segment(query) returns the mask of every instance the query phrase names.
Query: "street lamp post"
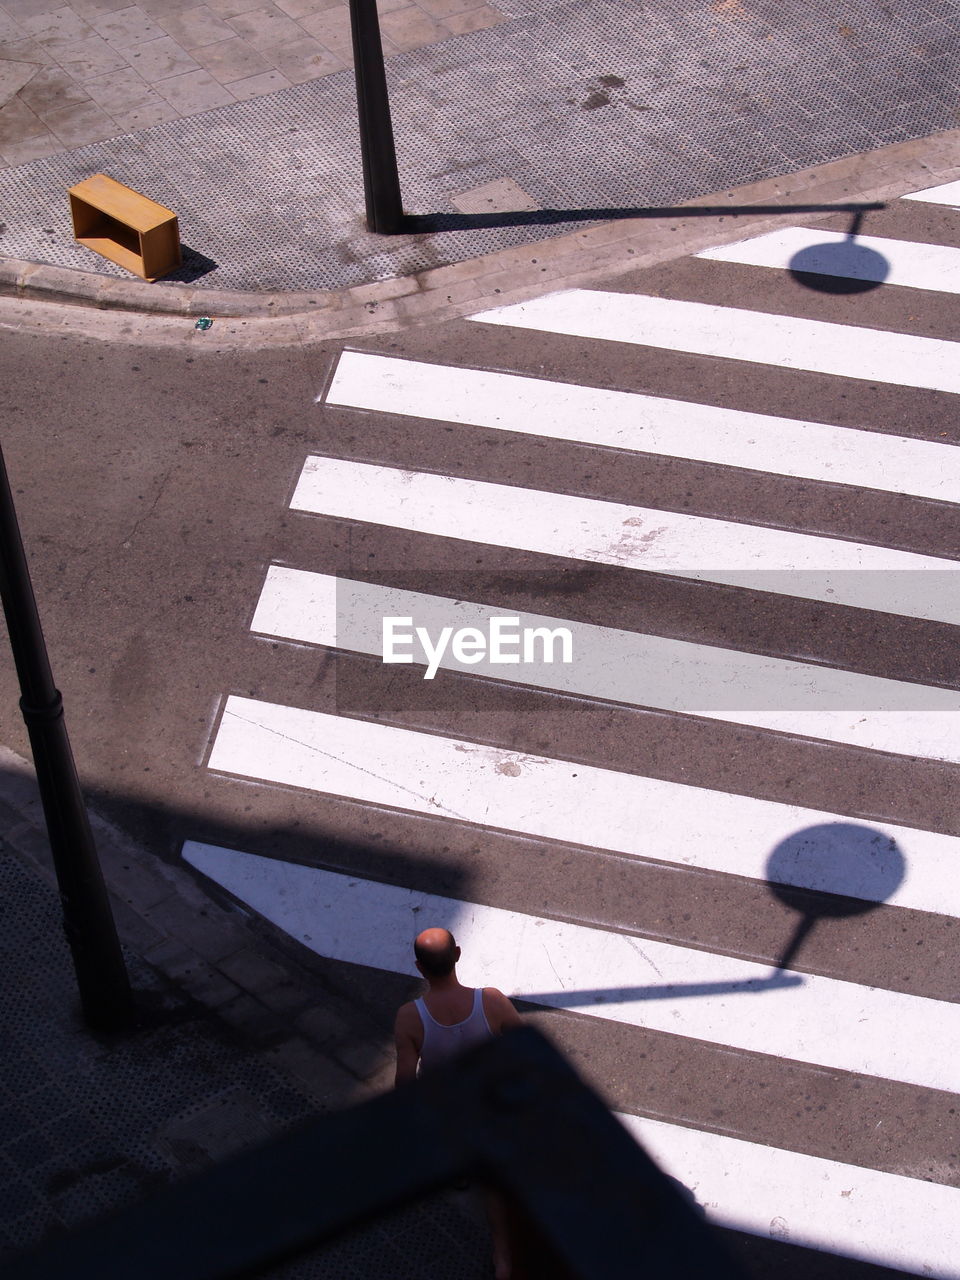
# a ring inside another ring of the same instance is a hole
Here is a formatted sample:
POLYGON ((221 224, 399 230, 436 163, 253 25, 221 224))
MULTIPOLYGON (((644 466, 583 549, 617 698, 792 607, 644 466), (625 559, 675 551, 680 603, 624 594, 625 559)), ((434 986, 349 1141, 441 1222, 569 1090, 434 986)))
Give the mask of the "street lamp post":
POLYGON ((399 232, 403 219, 402 204, 390 113, 376 0, 349 0, 358 106, 359 125, 367 226, 371 231, 386 234, 399 232))
POLYGON ((84 1016, 89 1026, 102 1030, 120 1029, 133 1024, 134 1008, 129 981, 95 847, 64 720, 62 698, 53 681, 3 456, 0 448, 0 594, 21 690, 20 707, 28 730, 60 895, 65 933, 73 958, 84 1016))

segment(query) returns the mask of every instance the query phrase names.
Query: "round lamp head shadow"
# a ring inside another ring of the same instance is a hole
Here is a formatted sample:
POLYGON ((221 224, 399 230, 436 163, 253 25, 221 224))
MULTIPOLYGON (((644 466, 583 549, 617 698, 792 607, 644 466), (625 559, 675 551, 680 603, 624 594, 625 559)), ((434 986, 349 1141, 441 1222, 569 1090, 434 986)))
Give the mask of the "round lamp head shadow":
POLYGON ((789 263, 790 274, 802 285, 823 292, 841 294, 864 292, 876 288, 886 280, 890 271, 890 263, 882 254, 859 243, 854 238, 808 246, 794 254, 789 263))
POLYGON ((808 917, 847 916, 869 911, 892 896, 904 880, 906 862, 896 842, 876 829, 853 823, 836 822, 809 827, 792 834, 776 846, 768 859, 766 870, 771 892, 784 904, 808 917))

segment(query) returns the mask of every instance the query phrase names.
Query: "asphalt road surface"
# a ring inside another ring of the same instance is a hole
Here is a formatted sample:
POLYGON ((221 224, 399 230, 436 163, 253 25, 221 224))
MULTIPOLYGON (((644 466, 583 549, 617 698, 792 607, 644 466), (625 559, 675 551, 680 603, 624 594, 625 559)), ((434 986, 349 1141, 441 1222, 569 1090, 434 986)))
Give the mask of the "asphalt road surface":
MULTIPOLYGON (((409 940, 426 924, 449 923, 465 950, 461 977, 514 993, 718 1222, 881 1266, 942 1277, 960 1275, 958 878, 960 467, 958 461, 960 191, 900 201, 852 229, 848 214, 579 290, 380 338, 277 352, 216 352, 216 328, 178 352, 6 333, 3 339, 3 442, 75 752, 89 793, 164 859, 181 859, 309 949, 387 1018, 409 985, 409 940), (383 618, 392 625, 401 662, 382 662, 383 618), (509 635, 491 662, 491 618, 509 635)), ((0 741, 26 753, 11 669, 0 670, 0 741)))

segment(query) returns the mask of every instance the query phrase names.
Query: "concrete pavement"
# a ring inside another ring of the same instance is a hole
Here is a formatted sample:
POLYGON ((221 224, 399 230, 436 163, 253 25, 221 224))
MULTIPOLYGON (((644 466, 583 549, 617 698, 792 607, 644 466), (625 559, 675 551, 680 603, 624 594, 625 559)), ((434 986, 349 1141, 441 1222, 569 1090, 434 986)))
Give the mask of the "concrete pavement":
POLYGON ((523 300, 553 289, 585 286, 621 271, 649 267, 793 222, 859 205, 893 200, 905 193, 954 181, 960 174, 960 129, 948 131, 696 198, 677 208, 648 210, 644 216, 608 220, 529 245, 503 249, 481 257, 396 278, 330 291, 244 291, 146 283, 141 280, 10 258, 0 260, 0 325, 24 331, 95 337, 105 341, 170 346, 194 343, 206 351, 264 347, 297 347, 316 342, 388 332, 408 323, 440 322, 468 314, 483 306, 523 300), (215 327, 205 332, 194 330, 194 316, 215 316, 215 327))
POLYGON ((65 191, 93 172, 106 172, 177 211, 187 252, 184 268, 153 290, 166 295, 187 284, 200 296, 222 290, 313 294, 394 281, 570 233, 585 222, 609 221, 825 164, 955 127, 959 68, 954 53, 960 16, 948 1, 813 0, 799 7, 770 0, 675 0, 647 9, 594 0, 507 0, 497 5, 467 0, 381 4, 402 188, 412 234, 380 237, 365 231, 346 7, 323 0, 220 0, 200 7, 174 0, 124 6, 123 0, 7 0, 0 8, 0 123, 2 250, 9 259, 86 270, 116 282, 126 273, 73 242, 65 191))

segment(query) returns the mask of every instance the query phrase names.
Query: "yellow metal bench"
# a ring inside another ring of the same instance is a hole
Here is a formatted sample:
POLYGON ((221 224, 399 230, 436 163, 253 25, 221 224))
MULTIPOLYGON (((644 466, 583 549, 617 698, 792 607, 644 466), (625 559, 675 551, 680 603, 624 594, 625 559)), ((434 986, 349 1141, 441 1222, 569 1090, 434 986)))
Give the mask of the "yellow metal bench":
POLYGON ((69 189, 74 235, 78 242, 149 281, 153 281, 171 272, 182 263, 177 214, 102 173, 96 174, 69 189))

